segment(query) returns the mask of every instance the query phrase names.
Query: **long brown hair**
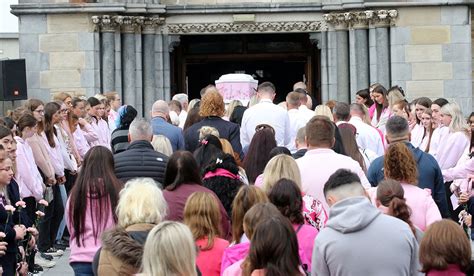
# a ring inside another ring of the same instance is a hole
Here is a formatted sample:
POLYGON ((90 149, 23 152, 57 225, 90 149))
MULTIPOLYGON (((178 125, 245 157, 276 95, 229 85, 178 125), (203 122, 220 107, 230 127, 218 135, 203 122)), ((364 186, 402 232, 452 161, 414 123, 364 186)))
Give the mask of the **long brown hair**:
POLYGON ((361 167, 364 171, 365 172, 367 172, 367 170, 364 159, 362 155, 359 150, 355 137, 356 133, 356 130, 354 126, 350 124, 346 123, 343 123, 338 126, 342 141, 343 146, 346 153, 346 154, 354 160, 358 162, 361 167))
POLYGON ((404 196, 404 192, 403 188, 399 182, 395 180, 391 179, 387 179, 380 182, 377 187, 377 198, 383 206, 388 207, 388 214, 401 220, 407 223, 410 227, 413 233, 416 235, 415 228, 412 223, 410 219, 411 213, 411 209, 406 203, 404 196))
POLYGON ((298 250, 298 242, 295 231, 288 219, 280 215, 263 219, 256 228, 251 240, 251 244, 249 253, 242 265, 242 275, 246 276, 250 276, 254 270, 261 269, 265 269, 265 275, 286 275, 290 276, 303 275, 300 270, 300 260, 298 250))
POLYGON ((450 264, 458 265, 461 270, 466 273, 468 272, 471 262, 471 247, 470 242, 461 227, 451 220, 443 219, 443 220, 435 222, 428 227, 420 244, 419 252, 420 260, 422 267, 422 272, 428 272, 431 270, 446 270, 450 264))
POLYGON ((235 197, 232 206, 232 242, 239 244, 241 237, 244 232, 243 227, 243 220, 246 212, 253 206, 258 203, 268 202, 268 199, 266 195, 259 187, 253 186, 243 185, 235 197))
POLYGON ((92 219, 92 225, 94 240, 98 240, 101 231, 103 231, 110 213, 112 214, 114 222, 117 222, 117 217, 114 211, 118 203, 118 198, 119 192, 123 185, 121 183, 114 174, 114 161, 112 153, 106 148, 102 146, 94 146, 85 155, 82 167, 75 182, 74 186, 70 193, 69 212, 68 216, 72 219, 72 224, 74 231, 74 236, 70 237, 81 247, 81 242, 84 243, 85 222, 86 212, 90 212, 92 219))
MULTIPOLYGON (((42 105, 44 106, 44 104, 41 100, 37 99, 30 99, 25 103, 24 107, 25 105, 26 112, 33 114, 33 113, 38 107, 42 105)), ((40 134, 44 129, 44 121, 40 121, 42 122, 38 122, 37 133, 38 134, 40 134)))
POLYGON ((54 139, 54 137, 57 133, 56 134, 56 130, 52 121, 55 113, 60 110, 60 106, 58 103, 54 102, 48 102, 44 107, 44 131, 49 145, 53 148, 57 147, 56 146, 54 139))
POLYGON ((214 239, 219 236, 222 236, 222 232, 220 224, 221 216, 219 206, 216 197, 210 193, 202 192, 195 192, 187 199, 184 211, 184 222, 190 229, 193 235, 194 241, 206 237, 208 238, 207 245, 203 248, 199 248, 202 250, 211 250, 214 244, 214 239))
POLYGON ((417 164, 412 153, 408 148, 403 142, 398 142, 390 145, 385 155, 384 162, 384 172, 385 178, 388 178, 407 183, 412 184, 417 184, 417 164))
MULTIPOLYGON (((428 133, 428 142, 426 147, 424 150, 425 152, 429 152, 433 131, 433 123, 431 122, 429 126, 429 129, 424 128, 424 132, 423 139, 428 133)), ((428 114, 432 121, 432 112, 430 108, 428 108, 422 113, 424 114, 428 114)))
POLYGON ((377 84, 371 91, 371 93, 377 93, 382 95, 384 100, 383 104, 379 104, 378 102, 374 100, 375 106, 376 106, 377 116, 377 121, 379 121, 383 110, 388 107, 388 101, 387 97, 388 93, 385 87, 380 84, 377 84))

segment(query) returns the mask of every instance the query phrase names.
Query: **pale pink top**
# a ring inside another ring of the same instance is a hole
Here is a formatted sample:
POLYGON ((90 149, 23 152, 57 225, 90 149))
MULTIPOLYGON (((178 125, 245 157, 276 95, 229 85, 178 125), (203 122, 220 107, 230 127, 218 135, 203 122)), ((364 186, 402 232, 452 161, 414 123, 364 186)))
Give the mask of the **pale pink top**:
POLYGON ((66 221, 70 234, 70 246, 71 254, 70 252, 69 262, 85 262, 92 263, 94 257, 96 253, 101 246, 101 236, 103 232, 115 226, 115 223, 113 217, 113 210, 109 210, 104 224, 100 224, 104 226, 94 235, 92 223, 93 222, 92 215, 96 216, 98 207, 96 199, 92 203, 93 206, 90 206, 90 201, 88 197, 86 200, 87 204, 86 208, 85 225, 83 240, 81 240, 81 247, 76 242, 74 229, 72 223, 72 219, 69 217, 70 201, 68 200, 65 212, 66 221))
POLYGON ((106 121, 101 118, 100 120, 99 118, 98 124, 99 144, 110 149, 111 149, 111 133, 108 125, 106 121))
POLYGON ((16 135, 15 139, 17 142, 17 148, 16 155, 17 153, 16 163, 17 167, 16 176, 20 191, 20 197, 23 198, 30 197, 34 197, 37 201, 43 198, 43 183, 41 175, 36 165, 31 147, 20 137, 16 135))
POLYGON ((88 123, 83 126, 85 127, 81 127, 81 129, 83 132, 84 136, 89 144, 91 146, 96 145, 94 144, 98 143, 98 135, 95 131, 92 125, 88 123))
POLYGON ((45 145, 50 157, 51 157, 51 162, 53 166, 55 175, 59 176, 60 177, 64 176, 64 172, 65 168, 62 154, 61 150, 61 146, 58 139, 55 134, 54 136, 53 136, 55 144, 54 148, 49 145, 47 138, 44 132, 43 131, 42 136, 44 145, 45 145))
POLYGON ((463 132, 459 131, 457 132, 450 132, 446 137, 446 138, 441 141, 438 148, 436 158, 441 169, 448 169, 454 167, 462 156, 465 151, 467 147, 469 147, 470 142, 468 136, 463 132))
POLYGON ((90 126, 92 130, 95 134, 97 138, 96 140, 89 141, 90 148, 91 147, 101 145, 101 139, 103 140, 103 138, 101 138, 101 134, 99 123, 95 118, 91 118, 91 121, 90 126))
POLYGON ((435 157, 436 159, 438 149, 440 144, 445 138, 449 133, 449 128, 444 126, 439 126, 433 130, 433 132, 430 145, 429 153, 435 157))
MULTIPOLYGON (((401 183, 401 185, 404 190, 404 197, 406 200, 406 204, 410 207, 411 211, 410 219, 414 225, 424 232, 430 224, 437 221, 442 219, 441 215, 438 208, 431 195, 431 193, 426 190, 422 189, 417 186, 409 184, 401 183)), ((369 190, 368 194, 370 195, 372 202, 375 206, 376 200, 376 188, 369 190)))
POLYGON ((342 168, 347 169, 357 174, 361 180, 361 184, 367 188, 371 186, 359 163, 351 158, 337 153, 330 149, 322 149, 316 149, 308 150, 304 156, 295 160, 298 166, 301 174, 302 184, 302 191, 306 194, 318 199, 323 205, 325 210, 329 210, 329 206, 326 202, 323 191, 324 185, 331 175, 337 170, 342 168))
POLYGON ((371 119, 373 118, 375 110, 376 110, 376 106, 374 103, 372 106, 368 108, 368 110, 370 118, 371 119))
MULTIPOLYGON (((84 134, 84 132, 78 125, 77 127, 73 134, 76 147, 81 158, 84 158, 85 155, 90 148, 90 147, 84 134)), ((85 126, 90 128, 90 125, 85 126)))
POLYGON ((73 156, 76 160, 76 163, 80 161, 82 161, 77 148, 76 147, 74 137, 70 130, 70 128, 69 124, 67 120, 64 120, 61 122, 61 126, 63 130, 67 135, 67 139, 65 139, 67 143, 68 149, 73 156))
POLYGON ((43 137, 35 133, 32 137, 26 139, 26 141, 30 147, 31 147, 36 164, 44 175, 48 178, 53 179, 55 178, 55 173, 51 158, 47 149, 46 145, 44 144, 43 137))

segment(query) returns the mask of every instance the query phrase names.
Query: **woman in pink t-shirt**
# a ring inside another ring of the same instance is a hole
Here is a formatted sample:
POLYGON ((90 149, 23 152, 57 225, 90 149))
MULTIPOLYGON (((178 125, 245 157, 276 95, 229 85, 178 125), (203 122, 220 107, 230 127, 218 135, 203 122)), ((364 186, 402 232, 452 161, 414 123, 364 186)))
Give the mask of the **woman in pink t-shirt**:
POLYGON ((196 262, 199 269, 203 276, 219 276, 221 271, 221 262, 224 251, 229 245, 228 241, 218 237, 222 237, 220 209, 216 197, 210 193, 200 192, 194 192, 187 200, 184 210, 184 223, 190 228, 199 250, 196 262))
POLYGON ((114 211, 118 203, 118 195, 122 185, 116 177, 114 173, 114 161, 112 153, 106 148, 102 146, 96 146, 91 148, 85 156, 81 171, 80 171, 67 203, 66 214, 66 220, 70 234, 70 244, 71 252, 69 260, 72 267, 76 274, 87 275, 93 275, 92 270, 92 262, 95 254, 101 246, 101 234, 106 230, 113 227, 117 223, 117 218, 114 211))
POLYGON ((314 243, 314 241, 318 233, 319 233, 317 229, 309 225, 305 224, 305 220, 301 211, 303 206, 303 201, 299 187, 291 180, 283 178, 276 182, 276 183, 271 189, 268 195, 270 202, 274 204, 285 217, 289 219, 296 234, 298 241, 298 250, 303 268, 307 271, 311 271, 311 261, 314 243))

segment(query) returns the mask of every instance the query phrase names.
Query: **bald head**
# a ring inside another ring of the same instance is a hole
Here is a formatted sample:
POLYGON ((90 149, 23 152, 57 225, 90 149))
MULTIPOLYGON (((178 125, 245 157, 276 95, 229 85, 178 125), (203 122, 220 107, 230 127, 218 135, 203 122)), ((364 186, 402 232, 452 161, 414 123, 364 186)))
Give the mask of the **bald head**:
POLYGON ((296 89, 304 89, 302 90, 306 91, 307 87, 305 83, 303 82, 298 82, 294 84, 293 87, 293 91, 296 91, 296 89))
POLYGON ((162 117, 166 119, 169 115, 169 108, 168 103, 162 100, 158 100, 153 104, 151 112, 151 117, 162 117))

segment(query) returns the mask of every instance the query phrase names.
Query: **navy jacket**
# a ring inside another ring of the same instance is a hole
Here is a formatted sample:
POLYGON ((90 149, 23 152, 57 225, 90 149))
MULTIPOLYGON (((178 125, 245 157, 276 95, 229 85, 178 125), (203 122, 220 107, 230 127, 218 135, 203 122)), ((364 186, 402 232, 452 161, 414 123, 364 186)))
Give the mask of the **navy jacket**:
POLYGON ((153 135, 164 135, 169 139, 172 146, 173 152, 179 150, 184 150, 184 138, 181 129, 167 122, 161 117, 155 117, 151 119, 151 124, 153 128, 153 135))
POLYGON ((208 126, 216 128, 219 132, 220 137, 228 140, 232 146, 233 150, 240 155, 241 159, 243 158, 243 154, 242 147, 240 141, 240 130, 239 125, 228 121, 226 121, 219 117, 214 116, 210 116, 205 118, 199 122, 191 126, 184 132, 185 146, 186 150, 193 152, 196 150, 199 145, 199 132, 200 128, 204 126, 208 126))
POLYGON ((119 179, 124 183, 132 178, 143 177, 149 177, 162 184, 167 164, 169 158, 165 155, 154 150, 153 147, 149 141, 139 140, 131 143, 127 150, 114 155, 115 167, 115 173, 118 179, 119 179))
MULTIPOLYGON (((411 143, 405 142, 406 146, 411 150, 417 163, 418 177, 418 187, 423 188, 421 189, 427 188, 431 190, 432 196, 438 207, 443 218, 448 218, 449 216, 446 193, 442 173, 438 164, 434 157, 429 154, 424 152, 418 148, 415 148, 411 143)), ((384 180, 384 156, 380 156, 372 162, 368 170, 367 177, 372 186, 376 187, 380 181, 384 180)))

